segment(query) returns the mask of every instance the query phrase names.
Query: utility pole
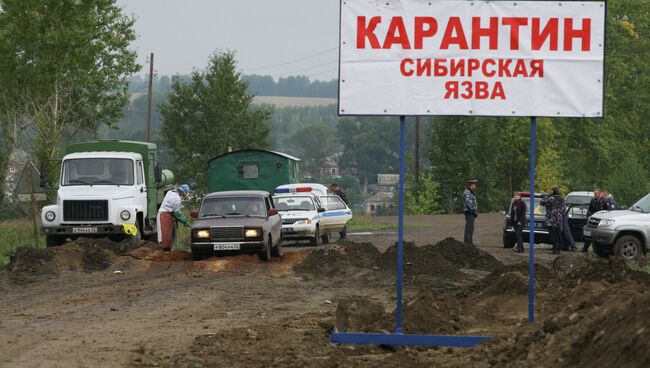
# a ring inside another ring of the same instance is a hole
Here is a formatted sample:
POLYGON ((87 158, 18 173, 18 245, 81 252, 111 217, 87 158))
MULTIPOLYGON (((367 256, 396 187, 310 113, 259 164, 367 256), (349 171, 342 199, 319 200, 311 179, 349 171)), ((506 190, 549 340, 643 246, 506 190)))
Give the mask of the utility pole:
POLYGON ((415 124, 415 139, 414 166, 414 170, 416 183, 419 183, 420 179, 419 155, 419 145, 420 141, 419 137, 420 125, 420 117, 416 115, 415 124))
POLYGON ((151 142, 151 122, 152 116, 151 118, 152 104, 152 86, 153 80, 154 64, 154 55, 152 52, 150 55, 150 69, 148 87, 148 96, 147 119, 147 142, 151 142))
POLYGON ((32 217, 34 237, 35 242, 37 247, 40 247, 39 240, 37 224, 36 215, 37 211, 36 210, 36 202, 34 194, 33 179, 33 173, 32 175, 33 165, 31 161, 24 167, 28 172, 28 178, 30 190, 30 196, 32 211, 32 217))

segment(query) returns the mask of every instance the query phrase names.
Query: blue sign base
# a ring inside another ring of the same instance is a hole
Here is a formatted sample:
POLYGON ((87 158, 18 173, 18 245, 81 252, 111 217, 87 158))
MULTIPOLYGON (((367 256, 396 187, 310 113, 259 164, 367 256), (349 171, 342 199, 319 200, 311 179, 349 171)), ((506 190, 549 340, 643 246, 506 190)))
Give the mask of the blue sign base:
POLYGON ((330 342, 338 344, 360 344, 383 345, 416 346, 464 347, 472 347, 484 341, 491 339, 489 336, 462 336, 440 335, 423 335, 401 334, 358 333, 332 333, 330 342))

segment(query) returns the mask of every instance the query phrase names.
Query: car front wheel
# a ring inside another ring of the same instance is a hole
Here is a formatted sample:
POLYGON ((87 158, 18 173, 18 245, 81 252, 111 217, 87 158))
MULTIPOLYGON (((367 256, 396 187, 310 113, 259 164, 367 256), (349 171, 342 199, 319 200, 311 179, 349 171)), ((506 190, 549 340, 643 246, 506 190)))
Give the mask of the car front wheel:
POLYGON ((310 239, 310 245, 312 246, 316 246, 320 245, 321 238, 320 233, 318 225, 316 228, 315 235, 314 237, 310 239))
POLYGON ((503 247, 506 248, 511 248, 515 246, 516 240, 513 238, 504 235, 503 238, 503 247))
POLYGON ((270 260, 271 256, 271 247, 272 249, 271 239, 269 238, 267 242, 265 244, 264 248, 258 255, 260 259, 260 260, 265 261, 265 262, 270 260))
POLYGON ((280 240, 271 250, 271 255, 274 257, 281 257, 282 255, 282 240, 280 240))
POLYGON ((626 235, 619 238, 616 242, 613 249, 613 254, 618 255, 622 257, 627 260, 638 260, 643 253, 643 249, 641 241, 636 237, 632 235, 626 235))

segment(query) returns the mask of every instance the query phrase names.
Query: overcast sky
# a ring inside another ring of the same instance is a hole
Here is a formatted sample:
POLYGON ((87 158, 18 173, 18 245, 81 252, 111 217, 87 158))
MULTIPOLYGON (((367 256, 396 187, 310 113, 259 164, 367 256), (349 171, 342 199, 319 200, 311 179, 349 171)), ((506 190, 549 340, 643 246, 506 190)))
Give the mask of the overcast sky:
POLYGON ((193 67, 203 68, 207 63, 208 56, 217 49, 231 49, 236 51, 239 69, 246 74, 271 75, 276 78, 291 75, 306 75, 313 79, 328 80, 338 77, 338 54, 339 0, 169 0, 116 0, 124 8, 125 13, 137 17, 135 28, 139 38, 133 44, 138 53, 138 62, 143 66, 141 74, 148 73, 149 67, 146 63, 150 53, 154 53, 154 67, 158 75, 190 72, 193 67))

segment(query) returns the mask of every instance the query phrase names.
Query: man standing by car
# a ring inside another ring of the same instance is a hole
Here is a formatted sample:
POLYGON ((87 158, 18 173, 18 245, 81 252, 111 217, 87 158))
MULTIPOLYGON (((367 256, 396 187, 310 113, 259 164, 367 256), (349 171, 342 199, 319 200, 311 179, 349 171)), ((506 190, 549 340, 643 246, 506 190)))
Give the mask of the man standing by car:
POLYGON ((523 239, 522 232, 524 224, 526 220, 526 210, 527 208, 525 202, 522 200, 520 192, 514 192, 514 200, 512 206, 510 210, 512 223, 516 234, 517 244, 512 248, 515 252, 519 253, 523 253, 523 239))
POLYGON ((181 198, 187 198, 190 191, 189 185, 185 184, 181 184, 177 189, 167 192, 159 209, 157 221, 158 231, 158 242, 163 251, 171 251, 176 242, 177 231, 174 223, 174 219, 186 226, 190 226, 188 220, 181 212, 182 207, 181 198))
MULTIPOLYGON (((587 214, 588 219, 595 213, 605 209, 605 205, 601 197, 601 193, 599 189, 594 189, 594 198, 591 199, 588 209, 587 214)), ((588 248, 590 247, 591 243, 591 239, 586 239, 583 247, 582 252, 588 252, 588 248)))
POLYGON ((464 191, 462 196, 463 210, 465 218, 465 223, 464 242, 466 245, 470 245, 474 246, 473 240, 473 236, 475 219, 478 215, 478 209, 477 200, 475 196, 474 192, 476 188, 478 180, 473 179, 467 181, 467 186, 464 191))
POLYGON ((546 206, 546 223, 549 229, 553 245, 552 253, 559 255, 563 239, 562 232, 563 226, 564 200, 560 195, 558 187, 553 187, 548 196, 544 197, 541 202, 541 205, 546 206))
POLYGON ((602 193, 602 201, 604 205, 603 207, 606 207, 603 209, 612 210, 616 210, 618 209, 618 205, 613 196, 609 196, 611 195, 606 191, 602 193))
POLYGON ((330 190, 335 194, 339 196, 348 207, 350 206, 348 198, 346 194, 340 187, 337 183, 332 183, 330 186, 330 190))

